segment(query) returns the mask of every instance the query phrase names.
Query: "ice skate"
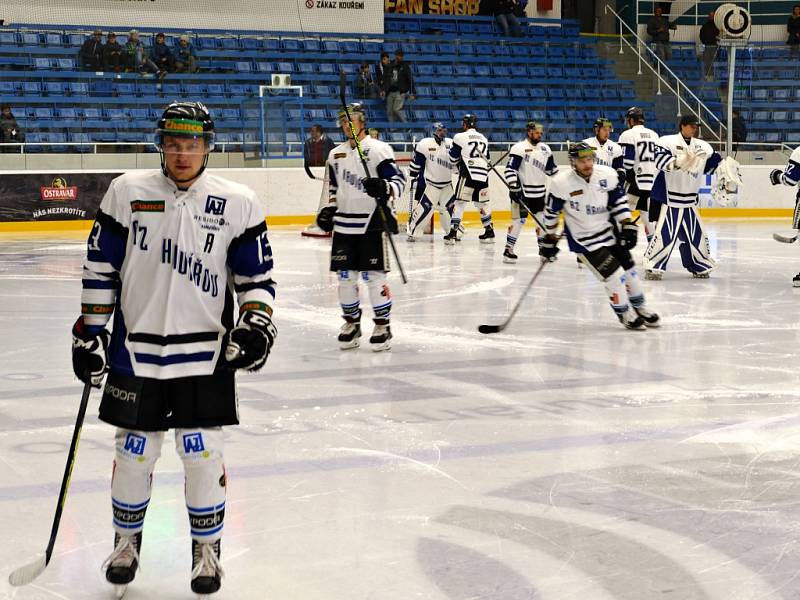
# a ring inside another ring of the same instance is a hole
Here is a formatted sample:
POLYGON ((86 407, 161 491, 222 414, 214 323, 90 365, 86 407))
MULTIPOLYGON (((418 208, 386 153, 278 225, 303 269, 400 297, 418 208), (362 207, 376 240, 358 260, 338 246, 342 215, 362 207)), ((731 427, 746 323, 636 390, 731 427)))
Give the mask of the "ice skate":
POLYGON ((662 280, 663 272, 649 269, 645 271, 645 280, 651 280, 658 281, 662 280))
POLYGON ((332 232, 325 232, 316 225, 314 224, 307 227, 301 232, 301 236, 307 237, 322 238, 328 238, 332 237, 332 232))
POLYGON ((800 287, 800 273, 798 273, 793 279, 792 281, 793 287, 800 287))
POLYGON ((481 243, 494 243, 495 235, 492 225, 490 225, 485 228, 484 233, 478 236, 481 243))
POLYGON ((457 228, 453 227, 448 234, 443 237, 445 245, 454 245, 458 241, 457 235, 458 233, 457 228))
POLYGON ((636 314, 643 320, 646 327, 651 328, 655 328, 660 327, 660 318, 658 314, 653 312, 649 310, 644 306, 639 307, 634 307, 636 314))
POLYGON ((115 586, 115 593, 117 598, 123 598, 127 589, 127 585, 133 581, 139 564, 139 552, 141 545, 142 534, 140 533, 130 536, 125 536, 115 533, 114 540, 114 550, 104 562, 101 569, 105 570, 106 580, 115 586))
POLYGON ((360 345, 361 329, 359 320, 345 318, 346 322, 342 327, 338 336, 338 341, 341 349, 345 350, 347 349, 356 348, 360 345))
POLYGON ((644 319, 633 309, 629 308, 624 314, 617 314, 619 320, 627 329, 636 330, 644 330, 646 326, 644 319))
POLYGON ((386 322, 380 322, 376 321, 374 329, 369 341, 374 352, 378 352, 391 349, 391 345, 392 335, 388 321, 386 322))
POLYGON ((225 575, 220 562, 220 539, 212 543, 202 543, 192 539, 192 559, 191 588, 193 592, 201 596, 209 595, 218 591, 221 586, 221 578, 225 575))
POLYGON ((503 263, 514 264, 518 261, 518 257, 510 248, 506 247, 503 253, 503 263))
POLYGON ((698 279, 709 279, 710 275, 708 271, 705 272, 699 273, 697 273, 693 272, 692 274, 693 278, 698 279))

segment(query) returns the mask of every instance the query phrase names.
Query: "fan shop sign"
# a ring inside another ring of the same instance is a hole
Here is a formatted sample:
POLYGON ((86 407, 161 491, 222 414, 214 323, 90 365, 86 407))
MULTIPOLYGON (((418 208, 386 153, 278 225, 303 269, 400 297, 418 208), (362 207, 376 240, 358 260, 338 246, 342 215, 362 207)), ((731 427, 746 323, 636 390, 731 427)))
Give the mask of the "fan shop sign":
POLYGON ((429 15, 477 15, 479 11, 480 0, 384 0, 384 9, 386 13, 402 14, 429 15))

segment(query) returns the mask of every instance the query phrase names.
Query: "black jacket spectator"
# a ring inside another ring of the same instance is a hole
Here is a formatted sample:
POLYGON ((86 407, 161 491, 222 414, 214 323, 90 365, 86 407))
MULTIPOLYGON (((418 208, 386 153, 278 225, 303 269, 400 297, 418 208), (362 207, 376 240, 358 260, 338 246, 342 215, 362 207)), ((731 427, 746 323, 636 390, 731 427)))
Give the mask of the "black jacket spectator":
POLYGON ((102 62, 104 71, 115 72, 121 72, 125 67, 125 60, 124 49, 117 41, 115 33, 110 32, 107 37, 107 42, 103 47, 102 62))
POLYGON ((377 95, 377 87, 374 79, 370 71, 369 64, 367 63, 362 63, 360 71, 356 74, 355 85, 355 92, 356 98, 367 99, 374 99, 377 95))
POLYGON ((9 105, 3 105, 0 109, 0 143, 19 143, 24 142, 25 137, 14 116, 9 105))
POLYGON ((161 71, 174 71, 174 56, 172 50, 165 44, 165 35, 162 33, 157 33, 151 52, 151 58, 161 71))
POLYGON ((746 125, 744 120, 741 116, 739 112, 734 110, 732 113, 733 114, 732 123, 732 142, 746 142, 748 133, 746 125))
POLYGON ((793 8, 792 15, 788 18, 787 25, 788 38, 786 43, 789 45, 794 46, 800 45, 800 5, 795 5, 793 8))
POLYGON ((409 64, 401 60, 399 61, 395 60, 391 64, 384 77, 382 89, 386 94, 393 92, 399 92, 403 94, 409 93, 415 96, 414 84, 411 69, 409 64))
POLYGON ((710 17, 703 25, 700 30, 699 37, 701 43, 706 46, 716 46, 718 42, 717 42, 720 32, 716 26, 712 17, 710 17))
POLYGON ((379 89, 383 91, 383 86, 387 71, 391 68, 391 61, 388 52, 381 52, 380 60, 376 67, 376 82, 379 89))
MULTIPOLYGON (((668 43, 670 39, 669 35, 670 23, 667 17, 656 14, 647 22, 647 32, 651 37, 653 42, 664 42, 668 43)), ((661 12, 657 8, 657 13, 661 12)))
POLYGON ((83 44, 79 52, 79 61, 82 70, 89 71, 98 71, 102 70, 102 53, 103 49, 102 38, 102 32, 99 30, 95 30, 92 37, 88 38, 83 44))
POLYGON ((315 178, 309 167, 318 167, 325 166, 329 153, 336 145, 324 132, 323 126, 316 124, 311 126, 308 137, 304 144, 304 167, 307 174, 310 178, 315 178))

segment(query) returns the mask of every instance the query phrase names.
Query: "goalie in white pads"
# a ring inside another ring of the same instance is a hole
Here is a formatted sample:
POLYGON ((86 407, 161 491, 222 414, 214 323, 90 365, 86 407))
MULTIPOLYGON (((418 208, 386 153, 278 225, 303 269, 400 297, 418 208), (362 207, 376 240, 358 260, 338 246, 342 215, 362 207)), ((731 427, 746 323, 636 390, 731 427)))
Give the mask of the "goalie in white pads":
POLYGON ((362 313, 360 306, 358 282, 359 277, 367 287, 374 315, 374 329, 369 341, 373 351, 389 350, 391 346, 392 336, 390 325, 392 298, 387 278, 390 267, 382 221, 386 217, 388 229, 396 234, 398 227, 394 211, 394 201, 402 196, 406 181, 395 161, 394 153, 389 145, 366 134, 366 111, 362 104, 354 103, 347 107, 367 163, 368 173, 365 171, 344 110, 340 111, 338 119, 347 141, 332 149, 328 158, 330 185, 329 204, 317 214, 317 224, 325 231, 333 231, 330 267, 338 276, 338 295, 345 322, 338 337, 340 349, 358 348, 361 335, 360 321, 362 313))
POLYGON ((271 277, 273 262, 262 203, 248 187, 204 172, 214 140, 214 124, 205 106, 192 101, 169 104, 158 123, 156 144, 161 154, 161 171, 133 171, 113 180, 100 206, 88 242, 83 271, 82 314, 73 327, 73 368, 78 378, 100 388, 105 372, 109 372, 99 409, 99 419, 116 427, 116 446, 111 493, 115 549, 104 564, 106 580, 122 587, 132 582, 138 569, 145 515, 151 497, 153 472, 167 429, 175 429, 175 445, 185 470, 185 495, 192 541, 191 589, 198 594, 216 593, 221 583, 220 546, 224 519, 227 481, 223 458, 223 426, 239 424, 234 369, 257 370, 263 367, 277 334, 271 318, 276 286, 271 277), (238 323, 234 325, 234 291, 238 305, 238 323), (113 332, 105 328, 113 314, 113 332))
MULTIPOLYGON (((784 170, 774 169, 770 172, 770 180, 773 185, 785 185, 791 187, 797 186, 800 181, 800 147, 794 149, 790 156, 787 164, 784 170)), ((795 200, 795 204, 792 227, 795 231, 790 235, 776 234, 773 237, 777 240, 786 243, 791 243, 795 242, 800 234, 800 190, 798 190, 795 200)), ((800 287, 800 272, 793 279, 793 287, 800 287)))
POLYGON ((484 231, 479 237, 481 243, 493 243, 495 236, 492 221, 488 190, 488 177, 490 166, 488 159, 488 142, 485 136, 476 130, 477 118, 474 114, 465 114, 462 120, 463 131, 455 135, 449 156, 458 169, 459 175, 455 192, 455 204, 452 215, 450 232, 444 237, 445 243, 451 245, 459 241, 458 234, 466 204, 472 201, 479 212, 484 231))
POLYGON ((702 181, 702 175, 713 173, 722 161, 722 157, 706 142, 697 138, 700 122, 694 115, 687 114, 681 117, 679 124, 679 133, 660 137, 656 149, 656 165, 659 171, 655 179, 651 193, 651 199, 660 202, 662 206, 655 233, 644 254, 647 279, 660 280, 665 272, 671 254, 677 243, 682 242, 679 249, 683 266, 696 278, 708 278, 716 263, 712 257, 704 227, 697 210, 698 194, 702 181))
POLYGON ((564 231, 570 248, 604 285, 613 311, 627 329, 641 329, 660 326, 659 316, 647 308, 641 282, 630 251, 637 243, 638 227, 631 220, 631 214, 617 174, 612 168, 594 164, 594 149, 584 142, 569 145, 568 154, 572 169, 554 175, 549 189, 545 211, 545 225, 547 232, 540 245, 540 255, 547 260, 554 260, 558 251, 558 237, 556 233, 560 213, 564 213, 564 231))
POLYGON ((432 217, 434 209, 438 210, 441 227, 446 235, 451 229, 451 214, 455 200, 452 183, 453 166, 449 154, 453 140, 447 137, 447 129, 441 122, 431 124, 431 136, 424 138, 416 145, 409 175, 412 183, 411 188, 416 202, 409 221, 408 241, 412 242, 421 237, 432 217))
MULTIPOLYGON (((541 141, 543 133, 543 125, 530 120, 526 126, 526 139, 515 144, 509 152, 509 158, 505 168, 504 175, 509 187, 509 195, 511 202, 512 221, 508 229, 506 244, 503 254, 503 260, 507 263, 516 263, 518 257, 514 252, 515 245, 528 216, 528 208, 533 212, 533 217, 541 224, 543 217, 546 189, 548 178, 559 172, 553 158, 553 154, 549 146, 541 141)), ((537 227, 538 236, 545 234, 537 227)))
POLYGON ((660 210, 660 205, 651 201, 650 195, 657 171, 655 163, 656 153, 656 145, 659 135, 654 131, 644 126, 645 119, 643 110, 638 107, 630 107, 626 113, 626 122, 629 128, 620 135, 619 143, 623 151, 625 178, 628 186, 627 192, 632 201, 632 206, 640 212, 648 244, 653 237, 660 210))

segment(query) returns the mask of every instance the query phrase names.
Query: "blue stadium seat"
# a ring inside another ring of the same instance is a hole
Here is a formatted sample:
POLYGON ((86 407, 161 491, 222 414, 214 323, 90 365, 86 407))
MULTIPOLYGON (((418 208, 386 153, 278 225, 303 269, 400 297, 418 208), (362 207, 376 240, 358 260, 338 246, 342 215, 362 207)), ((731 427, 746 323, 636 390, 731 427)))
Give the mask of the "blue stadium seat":
POLYGON ((315 71, 314 67, 314 63, 308 62, 300 62, 297 66, 299 74, 309 75, 313 75, 315 71))
POLYGON ((546 68, 537 66, 528 67, 528 72, 530 76, 537 80, 543 80, 547 78, 547 73, 546 68))
POLYGON ((67 82, 57 82, 49 81, 45 83, 45 90, 48 96, 64 96, 67 91, 67 82))
POLYGON ((37 46, 42 43, 39 34, 35 33, 21 33, 22 44, 25 46, 37 46))
POLYGON ((453 66, 448 64, 440 64, 435 66, 435 71, 438 76, 451 77, 453 76, 453 66))
POLYGON ((312 88, 313 95, 317 97, 323 97, 325 98, 334 96, 332 90, 331 92, 331 87, 327 85, 313 85, 312 88))
POLYGON ((46 107, 37 107, 33 109, 33 118, 40 120, 48 120, 54 118, 54 113, 52 108, 46 107))
POLYGON ((204 36, 199 36, 197 39, 197 46, 202 50, 217 50, 220 46, 218 38, 214 37, 204 36))
POLYGON ((60 70, 75 70, 75 61, 70 58, 58 58, 57 61, 57 68, 60 70))
POLYGON ((418 46, 418 50, 420 54, 431 55, 437 55, 436 45, 432 43, 419 43, 418 46))
POLYGON ((567 121, 567 116, 565 111, 559 110, 548 110, 547 113, 549 121, 554 122, 563 122, 567 121))
MULTIPOLYGON (((504 65, 493 65, 491 69, 496 77, 509 78, 511 75, 509 67, 504 65)), ((476 65, 476 75, 482 76, 489 76, 489 70, 487 66, 483 65, 476 65), (477 71, 481 68, 481 72, 477 71)))
POLYGON ((83 108, 83 119, 97 120, 101 118, 101 114, 100 109, 91 107, 86 107, 88 108, 83 108))
POLYGON ((110 107, 105 109, 104 108, 105 116, 112 121, 127 121, 128 119, 127 109, 119 107, 110 107))
POLYGON ((223 37, 221 40, 221 45, 223 50, 233 51, 241 49, 238 38, 230 37, 223 37))
POLYGON ((275 71, 274 67, 273 67, 272 63, 262 62, 256 62, 256 68, 257 72, 262 73, 269 73, 275 71))
POLYGON ((294 64, 287 62, 280 62, 276 64, 277 72, 282 73, 294 73, 294 64))
POLYGON ((760 101, 764 102, 768 100, 768 90, 765 88, 753 88, 751 97, 753 101, 760 101))
POLYGON ((299 52, 301 49, 301 45, 300 40, 296 39, 283 39, 279 42, 281 43, 281 47, 284 51, 295 52, 299 52))
POLYGON ((149 121, 150 119, 149 110, 146 108, 137 107, 139 108, 129 108, 129 114, 130 118, 134 120, 144 121, 145 120, 149 121))
POLYGON ((240 40, 243 49, 247 51, 258 51, 261 47, 260 41, 256 38, 246 37, 242 37, 240 40))
POLYGON ((338 41, 334 40, 327 40, 323 42, 323 48, 324 52, 329 53, 339 53, 339 45, 338 41))
POLYGON ((790 101, 791 97, 791 93, 789 89, 783 88, 778 88, 773 90, 773 100, 779 102, 786 102, 790 101))
POLYGON ((557 100, 562 101, 566 98, 566 94, 564 89, 560 87, 549 87, 546 91, 547 96, 548 100, 557 100))
POLYGON ((42 89, 41 84, 37 81, 24 81, 21 87, 23 95, 39 95, 42 89))
POLYGON ((503 86, 498 87, 492 87, 492 94, 496 100, 508 100, 510 96, 508 88, 503 86))
POLYGON ((44 141, 43 134, 36 132, 29 132, 26 136, 26 141, 25 152, 30 153, 38 153, 43 152, 43 148, 40 144, 44 141))
POLYGON ((215 84, 209 83, 207 87, 209 97, 221 98, 225 98, 225 88, 223 84, 215 84))
POLYGON ((433 76, 435 70, 434 65, 429 64, 426 63, 416 64, 415 65, 418 75, 422 76, 429 77, 433 76))
POLYGON ((491 95, 491 90, 487 87, 475 87, 473 90, 473 97, 479 100, 488 101, 491 95))
POLYGON ((16 82, 8 81, 0 81, 0 95, 15 95, 17 92, 17 86, 16 82))
POLYGON ((235 64, 235 69, 237 73, 248 73, 252 72, 253 67, 251 62, 247 61, 237 61, 235 64))
POLYGON ((280 40, 275 38, 268 38, 264 40, 263 45, 264 49, 270 52, 275 52, 280 51, 281 47, 280 44, 280 40))
POLYGON ((528 116, 525 111, 519 110, 511 110, 511 120, 516 123, 524 123, 528 120, 528 116))
POLYGON ((206 84, 202 83, 192 83, 185 86, 186 95, 192 97, 204 97, 207 93, 207 88, 206 84))
POLYGON ((358 54, 362 53, 361 45, 360 42, 353 40, 349 40, 340 42, 341 51, 348 54, 358 54))
POLYGON ((63 46, 63 37, 59 34, 53 33, 49 33, 45 35, 45 42, 47 46, 58 47, 63 46))
MULTIPOLYGON (((336 69, 336 65, 332 63, 318 63, 319 71, 320 74, 333 75, 339 74, 336 69)), ((357 65, 352 65, 353 69, 352 75, 357 71, 357 65)), ((349 74, 348 69, 344 69, 345 73, 349 74)))
POLYGON ((0 45, 17 45, 17 38, 15 33, 9 32, 0 32, 0 45))
POLYGON ((117 96, 122 97, 131 97, 135 96, 136 88, 134 83, 124 82, 119 82, 114 85, 114 90, 117 96))
POLYGON ((537 122, 542 123, 546 120, 546 115, 545 111, 539 110, 531 111, 530 116, 531 119, 537 122))
POLYGON ((74 144, 83 144, 73 146, 73 151, 81 153, 92 152, 93 149, 91 145, 82 145, 90 142, 89 134, 82 132, 70 132, 68 135, 68 140, 74 144))
POLYGON ((229 84, 228 86, 229 94, 236 98, 240 98, 250 96, 254 94, 253 90, 251 86, 247 84, 229 84))
POLYGON ((455 44, 449 43, 440 43, 438 45, 439 55, 456 55, 456 48, 455 44))
POLYGON ((458 52, 460 56, 471 57, 477 54, 475 45, 467 43, 461 43, 458 47, 458 52))
POLYGON ((99 96, 107 96, 111 95, 112 91, 112 82, 108 80, 94 80, 90 82, 90 89, 92 94, 99 96))
POLYGON ((454 67, 454 72, 455 76, 462 77, 472 77, 473 71, 471 65, 465 64, 456 64, 454 67))
POLYGON ((37 57, 33 59, 33 63, 34 69, 39 70, 50 70, 53 65, 50 58, 42 57, 37 57))
POLYGON ((322 51, 322 47, 320 41, 315 39, 305 39, 302 43, 302 47, 306 52, 315 53, 319 53, 322 51))

